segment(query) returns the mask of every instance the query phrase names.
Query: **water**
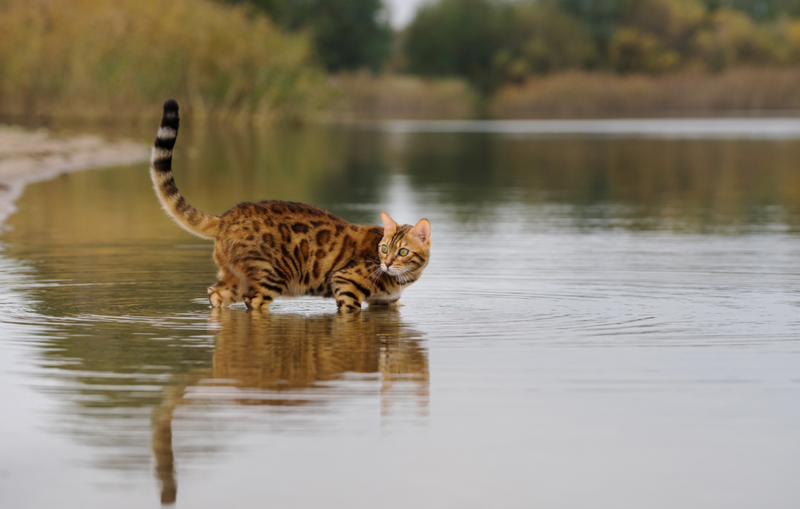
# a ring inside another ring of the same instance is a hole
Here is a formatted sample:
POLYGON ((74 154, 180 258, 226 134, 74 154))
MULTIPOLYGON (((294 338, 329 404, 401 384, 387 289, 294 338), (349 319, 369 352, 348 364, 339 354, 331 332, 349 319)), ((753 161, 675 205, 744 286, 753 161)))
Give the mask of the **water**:
POLYGON ((793 508, 798 504, 800 340, 800 139, 764 136, 748 139, 697 135, 690 121, 685 136, 538 135, 530 132, 439 132, 431 127, 323 128, 283 132, 182 130, 174 163, 178 185, 194 206, 218 214, 240 201, 272 198, 316 203, 354 222, 378 224, 380 209, 409 224, 425 216, 432 222, 432 261, 421 280, 407 291, 400 311, 367 310, 357 316, 337 315, 333 301, 304 299, 276 302, 270 315, 208 308, 204 289, 215 281, 210 245, 183 232, 160 211, 144 165, 69 175, 28 187, 0 239, 0 404, 0 505, 5 508, 74 507, 152 507, 175 500, 178 507, 529 507, 793 508))

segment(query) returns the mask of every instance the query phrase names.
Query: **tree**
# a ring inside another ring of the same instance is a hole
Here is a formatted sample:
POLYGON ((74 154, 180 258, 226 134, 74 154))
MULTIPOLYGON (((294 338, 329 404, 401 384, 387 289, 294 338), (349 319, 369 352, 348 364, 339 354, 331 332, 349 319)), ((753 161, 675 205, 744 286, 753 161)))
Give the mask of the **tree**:
POLYGON ((409 71, 427 76, 461 76, 467 78, 482 94, 490 94, 498 84, 497 77, 492 71, 492 59, 502 46, 502 8, 489 0, 443 0, 437 3, 422 6, 404 34, 403 50, 408 60, 409 71))
POLYGON ((307 30, 311 32, 317 56, 329 71, 353 70, 366 67, 378 71, 388 56, 391 48, 392 34, 382 0, 222 0, 231 3, 248 3, 257 9, 265 12, 280 26, 290 31, 307 30))

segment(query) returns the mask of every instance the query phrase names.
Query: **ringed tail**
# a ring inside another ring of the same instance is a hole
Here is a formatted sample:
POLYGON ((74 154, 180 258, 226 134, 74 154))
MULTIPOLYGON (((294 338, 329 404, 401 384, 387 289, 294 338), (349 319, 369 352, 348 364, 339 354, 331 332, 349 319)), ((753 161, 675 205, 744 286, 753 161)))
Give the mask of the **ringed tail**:
POLYGON ((203 238, 211 239, 216 236, 220 220, 217 216, 208 215, 190 205, 180 193, 175 183, 172 172, 172 156, 179 125, 178 104, 174 99, 168 99, 163 106, 163 116, 151 154, 150 173, 156 193, 165 211, 183 228, 191 233, 203 238))

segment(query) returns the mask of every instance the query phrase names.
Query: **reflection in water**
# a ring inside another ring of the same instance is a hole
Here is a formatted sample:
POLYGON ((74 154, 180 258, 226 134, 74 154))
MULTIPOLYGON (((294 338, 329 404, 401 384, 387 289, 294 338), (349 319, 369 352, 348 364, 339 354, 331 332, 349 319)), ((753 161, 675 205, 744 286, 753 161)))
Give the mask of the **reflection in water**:
POLYGON ((28 188, 2 234, 0 274, 0 380, 19 395, 2 402, 17 419, 0 420, 0 449, 11 441, 32 458, 30 472, 8 468, 22 453, 0 456, 0 506, 26 507, 4 499, 9 492, 32 507, 52 507, 69 498, 79 507, 109 507, 124 492, 135 508, 154 501, 153 459, 164 503, 174 502, 181 482, 181 503, 191 507, 215 507, 214 492, 229 505, 247 507, 267 496, 277 507, 372 506, 378 498, 388 507, 420 506, 419 493, 451 495, 430 506, 528 507, 534 499, 544 506, 587 506, 644 485, 628 506, 648 506, 656 493, 663 507, 695 507, 698 500, 719 501, 713 506, 791 506, 796 466, 798 323, 800 230, 799 140, 671 140, 604 138, 543 138, 472 133, 406 134, 327 129, 237 132, 184 129, 176 161, 176 179, 189 200, 204 211, 223 212, 239 201, 269 198, 312 202, 355 222, 378 223, 380 210, 431 219, 437 241, 432 263, 399 312, 367 309, 358 317, 336 315, 333 301, 296 300, 276 303, 274 314, 260 315, 234 309, 210 315, 204 289, 215 276, 210 244, 187 235, 164 216, 152 192, 146 165, 66 176, 28 188), (40 489, 42 466, 63 482, 49 491, 40 489), (721 486, 747 486, 753 487, 728 504, 721 486), (305 490, 311 469, 319 490, 305 490), (435 413, 428 415, 429 392, 435 396, 435 413))
POLYGON ((492 136, 470 133, 427 135, 421 134, 391 135, 402 140, 392 144, 404 160, 404 169, 417 193, 434 193, 438 201, 459 206, 459 220, 473 221, 493 212, 494 207, 515 203, 548 207, 537 214, 556 227, 572 226, 582 229, 617 227, 632 230, 667 230, 697 232, 741 232, 776 223, 784 223, 794 232, 800 224, 800 173, 796 171, 796 163, 800 158, 800 143, 796 140, 693 140, 574 138, 548 139, 492 136), (570 221, 552 223, 562 218, 570 221))
MULTIPOLYGON (((428 415, 429 383, 427 355, 421 343, 421 334, 404 327, 397 310, 366 310, 358 315, 337 313, 311 316, 287 313, 249 312, 233 309, 216 309, 211 312, 211 323, 219 329, 215 337, 212 369, 182 376, 183 385, 165 387, 163 402, 154 407, 152 421, 152 445, 161 492, 162 503, 174 503, 177 495, 174 462, 172 421, 177 406, 191 403, 220 401, 245 405, 264 405, 280 407, 323 406, 333 393, 338 397, 352 396, 355 392, 331 383, 353 374, 376 375, 368 378, 359 377, 360 384, 373 382, 380 385, 380 412, 383 417, 389 416, 394 399, 413 398, 417 415, 428 415)), ((370 397, 375 393, 361 387, 355 394, 370 397)))

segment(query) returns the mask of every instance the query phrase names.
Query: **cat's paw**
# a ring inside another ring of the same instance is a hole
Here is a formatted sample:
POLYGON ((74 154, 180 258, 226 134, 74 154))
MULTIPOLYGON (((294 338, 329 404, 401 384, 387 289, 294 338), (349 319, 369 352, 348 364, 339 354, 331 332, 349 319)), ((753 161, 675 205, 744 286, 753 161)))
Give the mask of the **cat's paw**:
POLYGON ((213 287, 208 288, 209 301, 213 309, 214 308, 220 308, 223 304, 223 300, 221 296, 215 291, 213 287))
POLYGON ((393 302, 377 301, 369 302, 370 307, 374 307, 380 309, 399 309, 403 304, 399 299, 393 302))
POLYGON ((398 309, 403 306, 403 303, 399 300, 396 301, 388 304, 387 303, 387 308, 390 309, 398 309))
POLYGON ((244 297, 244 301, 248 309, 254 311, 262 311, 266 312, 269 311, 269 305, 272 300, 266 300, 259 296, 254 297, 244 297))
POLYGON ((235 295, 230 290, 217 288, 218 287, 208 287, 209 302, 213 308, 228 307, 236 303, 235 295))

